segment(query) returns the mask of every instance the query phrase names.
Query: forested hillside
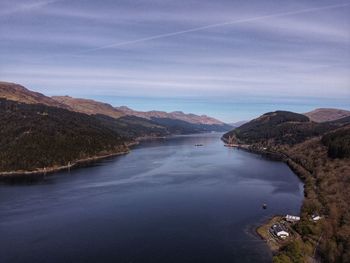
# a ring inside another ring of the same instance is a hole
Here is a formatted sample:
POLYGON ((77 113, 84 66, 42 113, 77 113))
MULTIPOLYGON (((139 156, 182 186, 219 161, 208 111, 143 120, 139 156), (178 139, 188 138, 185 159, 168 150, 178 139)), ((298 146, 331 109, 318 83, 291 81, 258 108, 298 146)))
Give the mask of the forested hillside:
POLYGON ((309 262, 314 255, 322 262, 350 262, 350 174, 350 118, 348 117, 330 122, 317 123, 309 121, 304 115, 278 111, 273 113, 268 113, 224 135, 223 139, 228 143, 243 144, 246 149, 262 154, 278 156, 284 161, 298 174, 305 184, 305 198, 301 212, 301 221, 295 226, 295 230, 299 233, 302 238, 288 243, 274 258, 274 262, 309 262), (312 222, 311 217, 314 213, 322 215, 323 219, 317 223, 312 222))
POLYGON ((238 142, 243 142, 248 144, 255 143, 273 144, 274 143, 291 145, 302 142, 309 138, 322 135, 327 132, 341 127, 348 122, 350 118, 348 117, 330 122, 317 123, 310 121, 305 115, 284 111, 273 112, 267 113, 258 118, 251 121, 225 134, 224 137, 228 140, 230 137, 238 142))
POLYGON ((116 132, 95 118, 87 115, 69 111, 64 109, 37 104, 26 104, 0 99, 0 172, 24 170, 34 170, 40 168, 65 165, 76 160, 95 156, 121 152, 128 150, 124 143, 128 142, 116 132))
POLYGON ((156 118, 152 117, 151 120, 152 122, 162 126, 166 127, 168 131, 172 134, 187 134, 205 132, 210 132, 214 131, 219 132, 224 132, 230 130, 232 127, 226 124, 209 124, 191 123, 184 121, 175 119, 165 118, 156 118))

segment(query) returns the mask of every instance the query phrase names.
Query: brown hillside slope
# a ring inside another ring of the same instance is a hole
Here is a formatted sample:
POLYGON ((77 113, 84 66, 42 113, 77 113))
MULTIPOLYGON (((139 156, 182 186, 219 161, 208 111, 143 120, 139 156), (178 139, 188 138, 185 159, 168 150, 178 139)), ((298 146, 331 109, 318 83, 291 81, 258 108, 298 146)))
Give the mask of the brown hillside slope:
POLYGON ((315 122, 324 122, 331 121, 339 119, 350 116, 350 111, 340 109, 324 108, 319 108, 312 111, 303 114, 310 118, 310 120, 314 121, 315 122))
POLYGON ((124 106, 116 108, 122 111, 127 115, 131 116, 135 116, 148 119, 155 118, 163 118, 179 120, 194 124, 219 125, 225 124, 223 122, 211 117, 204 115, 198 116, 200 115, 190 114, 186 114, 180 111, 176 111, 168 113, 169 112, 159 111, 146 111, 148 112, 136 111, 124 106))
POLYGON ((53 96, 52 99, 53 99, 59 103, 67 106, 73 110, 74 111, 91 115, 101 114, 104 115, 114 118, 119 118, 126 115, 123 112, 115 108, 109 104, 89 99, 75 98, 74 98, 67 96, 53 96))
POLYGON ((19 102, 29 104, 43 104, 49 106, 58 107, 68 109, 70 108, 65 105, 60 103, 55 100, 40 93, 31 91, 22 86, 18 84, 6 82, 0 82, 0 98, 5 98, 5 99, 19 102))

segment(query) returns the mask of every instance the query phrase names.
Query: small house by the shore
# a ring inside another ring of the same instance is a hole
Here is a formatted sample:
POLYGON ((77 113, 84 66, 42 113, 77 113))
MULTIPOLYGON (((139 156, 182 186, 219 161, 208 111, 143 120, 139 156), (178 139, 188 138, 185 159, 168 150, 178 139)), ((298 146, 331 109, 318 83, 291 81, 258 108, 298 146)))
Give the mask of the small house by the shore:
POLYGON ((299 216, 287 215, 285 217, 286 222, 287 221, 293 223, 299 221, 300 221, 300 217, 299 216))
POLYGON ((271 228, 274 234, 278 237, 284 239, 288 237, 289 237, 289 233, 283 228, 281 224, 275 224, 271 226, 271 228))

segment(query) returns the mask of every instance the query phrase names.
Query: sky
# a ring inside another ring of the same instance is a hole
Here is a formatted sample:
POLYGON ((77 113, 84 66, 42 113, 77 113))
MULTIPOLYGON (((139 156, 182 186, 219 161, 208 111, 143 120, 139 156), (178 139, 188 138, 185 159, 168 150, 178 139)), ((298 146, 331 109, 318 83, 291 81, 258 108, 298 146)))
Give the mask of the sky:
POLYGON ((209 115, 227 122, 251 119, 265 112, 277 110, 289 110, 297 112, 306 112, 319 107, 331 107, 350 109, 350 1, 326 0, 263 0, 120 0, 0 0, 0 80, 18 83, 32 90, 49 95, 66 95, 100 100, 116 106, 126 105, 137 110, 150 110, 181 111, 209 115))

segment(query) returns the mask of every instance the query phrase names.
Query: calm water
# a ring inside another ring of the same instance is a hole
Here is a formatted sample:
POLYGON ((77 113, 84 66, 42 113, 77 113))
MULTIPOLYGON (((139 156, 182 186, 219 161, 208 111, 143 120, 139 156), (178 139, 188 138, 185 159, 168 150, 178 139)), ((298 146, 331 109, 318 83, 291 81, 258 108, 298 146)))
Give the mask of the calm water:
POLYGON ((162 262, 271 262, 271 256, 264 242, 254 235, 254 227, 272 214, 298 213, 303 199, 302 185, 298 179, 284 163, 269 161, 253 154, 223 146, 219 134, 200 135, 176 137, 144 143, 136 148, 128 155, 102 161, 93 166, 55 174, 37 182, 11 185, 0 184, 0 263, 33 262, 37 263, 88 262, 162 262), (268 203, 268 210, 261 209, 262 203, 268 203), (203 143, 205 147, 194 147, 195 143, 203 143))

